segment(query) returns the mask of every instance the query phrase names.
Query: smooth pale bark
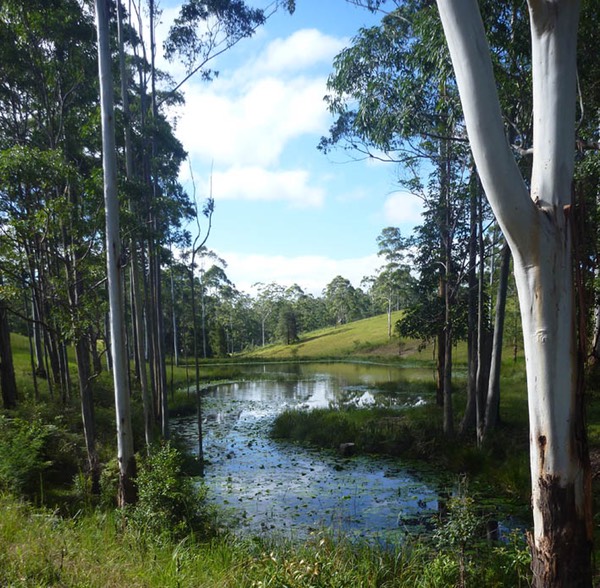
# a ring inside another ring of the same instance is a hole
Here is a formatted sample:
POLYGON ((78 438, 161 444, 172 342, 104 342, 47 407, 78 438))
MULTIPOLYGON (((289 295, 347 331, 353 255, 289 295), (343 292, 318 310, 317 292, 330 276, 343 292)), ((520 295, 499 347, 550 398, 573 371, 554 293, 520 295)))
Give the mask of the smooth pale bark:
POLYGON ((193 329, 193 350, 195 366, 195 391, 197 408, 198 454, 198 462, 200 470, 200 475, 204 476, 203 427, 203 418, 202 403, 200 385, 200 374, 198 350, 198 335, 195 288, 194 270, 195 264, 195 257, 197 250, 194 243, 191 259, 190 276, 191 302, 193 329))
POLYGON ((179 367, 179 360, 178 327, 177 314, 175 308, 176 304, 175 299, 175 294, 173 274, 173 268, 172 259, 171 257, 170 270, 170 283, 171 305, 171 314, 173 338, 173 359, 175 367, 179 367))
POLYGON ((39 304, 36 298, 36 289, 34 285, 32 289, 32 304, 33 326, 33 332, 35 356, 35 374, 41 378, 45 378, 47 376, 44 364, 43 338, 42 333, 42 328, 40 322, 39 304))
MULTIPOLYGON (((148 452, 154 440, 154 433, 155 417, 151 391, 148 385, 144 347, 145 335, 144 330, 142 289, 140 285, 142 280, 138 248, 138 243, 134 237, 130 242, 130 273, 132 300, 132 308, 135 352, 138 368, 138 375, 141 388, 143 407, 146 447, 148 452)), ((117 24, 119 48, 119 57, 121 84, 121 96, 124 121, 125 161, 127 179, 131 181, 135 180, 131 134, 131 122, 128 92, 128 79, 125 60, 122 4, 118 1, 117 16, 117 24)), ((133 203, 130 198, 129 203, 130 213, 135 214, 133 203)))
POLYGON ((488 198, 512 251, 522 318, 527 372, 534 530, 531 539, 535 588, 591 586, 591 509, 588 456, 581 407, 581 384, 575 335, 574 304, 571 264, 571 232, 569 220, 574 147, 576 70, 576 43, 579 7, 578 0, 530 0, 534 110, 534 155, 530 194, 516 164, 505 136, 488 45, 476 0, 437 0, 456 75, 472 151, 488 198))
POLYGON ((391 286, 388 293, 387 304, 387 317, 388 335, 388 339, 392 339, 392 300, 393 294, 391 286))
POLYGON ((116 413, 118 456, 120 474, 119 495, 120 506, 136 502, 135 480, 135 460, 133 446, 128 379, 128 365, 126 353, 120 256, 119 206, 117 188, 113 84, 110 55, 108 23, 109 0, 95 0, 101 109, 104 193, 106 226, 106 247, 108 286, 110 313, 111 346, 116 413))
MULTIPOLYGON (((150 239, 149 254, 150 269, 149 273, 150 287, 152 292, 154 319, 154 360, 155 380, 159 402, 162 435, 165 440, 170 438, 169 420, 165 341, 162 305, 162 292, 160 254, 160 245, 155 237, 150 239)), ((158 111, 156 91, 156 78, 155 57, 156 53, 155 30, 156 9, 154 0, 149 0, 150 56, 151 102, 153 128, 151 141, 152 155, 150 163, 150 172, 153 202, 158 200, 158 183, 156 165, 156 151, 157 147, 156 126, 158 119, 158 111)), ((155 235, 159 233, 154 205, 150 209, 150 224, 155 235)))
POLYGON ((27 296, 27 292, 25 282, 23 282, 22 294, 24 302, 24 315, 27 321, 27 331, 30 355, 30 362, 32 378, 34 390, 34 401, 37 403, 40 399, 39 393, 38 378, 36 371, 34 348, 32 330, 31 318, 29 315, 30 304, 27 296))

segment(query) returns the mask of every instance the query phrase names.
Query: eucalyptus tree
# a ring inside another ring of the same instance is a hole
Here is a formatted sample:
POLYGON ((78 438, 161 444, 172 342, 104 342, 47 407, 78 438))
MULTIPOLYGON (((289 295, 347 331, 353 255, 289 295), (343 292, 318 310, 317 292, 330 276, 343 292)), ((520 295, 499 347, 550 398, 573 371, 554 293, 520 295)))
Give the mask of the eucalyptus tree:
MULTIPOLYGON (((146 429, 150 427, 154 406, 163 437, 169 437, 167 374, 165 354, 166 322, 163 295, 163 270, 171 258, 170 249, 173 244, 181 248, 189 247, 189 235, 181 226, 195 217, 194 206, 178 181, 179 168, 187 155, 168 120, 168 107, 181 102, 183 97, 176 92, 163 90, 162 85, 171 85, 169 77, 155 68, 156 44, 154 35, 158 9, 153 1, 148 4, 149 23, 144 23, 142 3, 133 1, 129 3, 130 10, 129 20, 120 26, 121 101, 125 157, 124 165, 128 180, 124 186, 128 197, 129 214, 125 217, 127 232, 131 237, 129 244, 132 294, 133 339, 136 344, 136 370, 142 386, 143 399, 149 398, 150 392, 144 393, 144 385, 150 390, 153 402, 145 401, 146 429), (151 40, 149 49, 144 42, 144 30, 147 26, 151 30, 151 40), (147 362, 149 366, 149 384, 143 381, 145 373, 141 368, 147 362), (146 351, 141 347, 148 342, 146 351)), ((124 11, 120 5, 119 20, 124 21, 124 11)))
POLYGON ((87 5, 67 0, 56 0, 50 3, 33 2, 29 3, 4 2, 0 10, 2 58, 5 87, 1 94, 0 140, 4 149, 0 157, 3 192, 1 207, 4 227, 10 227, 15 254, 19 253, 23 286, 30 290, 36 361, 34 378, 48 374, 50 391, 54 382, 60 386, 60 401, 70 401, 70 379, 67 355, 67 342, 74 344, 84 436, 93 488, 98 490, 99 462, 96 450, 90 355, 97 311, 102 308, 102 296, 98 268, 101 220, 94 176, 97 166, 94 141, 89 138, 94 131, 93 116, 96 106, 97 79, 93 40, 94 33, 93 20, 87 5), (46 355, 50 357, 50 370, 46 369, 43 362, 46 355), (91 120, 83 126, 81 120, 91 120))
MULTIPOLYGON (((328 315, 325 300, 321 297, 317 297, 309 293, 305 293, 299 286, 295 285, 290 288, 294 290, 293 305, 298 321, 298 332, 300 333, 314 330, 322 328, 328 325, 328 315)), ((289 300, 289 293, 290 287, 287 295, 289 300)))
POLYGON ((385 159, 400 165, 402 184, 412 192, 423 198, 429 223, 427 241, 420 241, 437 276, 436 293, 442 303, 437 317, 438 383, 440 397, 446 400, 448 433, 453 428, 451 416, 451 358, 453 335, 453 309, 460 286, 459 262, 466 258, 457 248, 462 243, 461 234, 467 216, 463 213, 469 168, 469 159, 464 140, 460 138, 461 117, 458 98, 451 74, 452 70, 434 7, 428 4, 410 1, 400 3, 396 9, 384 16, 379 26, 361 30, 351 46, 341 52, 334 61, 334 70, 328 81, 329 94, 326 98, 330 109, 336 117, 329 136, 321 141, 320 147, 325 150, 339 144, 354 154, 385 159), (422 174, 429 175, 429 181, 423 183, 422 174))
POLYGON ((491 431, 496 428, 499 421, 500 387, 500 376, 502 353, 504 337, 504 328, 511 258, 510 248, 505 244, 502 249, 501 256, 500 274, 498 284, 498 292, 494 315, 493 343, 492 344, 490 370, 485 400, 481 409, 484 418, 480 416, 477 428, 478 443, 483 444, 491 431))
POLYGON ((257 291, 254 304, 254 308, 259 317, 261 328, 261 345, 264 347, 273 333, 274 328, 268 328, 268 321, 274 325, 276 318, 278 309, 284 299, 285 288, 279 284, 273 282, 268 284, 262 283, 252 284, 257 291))
MULTIPOLYGON (((129 241, 130 267, 131 311, 136 373, 141 389, 144 418, 144 427, 146 446, 148 451, 154 441, 155 419, 153 392, 149 387, 145 356, 145 342, 147 334, 144 321, 143 278, 141 263, 139 231, 131 231, 131 237, 129 241)), ((117 1, 117 29, 119 53, 119 69, 121 106, 123 117, 123 130, 125 169, 125 176, 128 183, 133 184, 139 180, 140 173, 135 164, 133 140, 133 128, 129 94, 130 90, 130 73, 126 59, 125 48, 126 40, 124 11, 121 1, 117 1)), ((139 205, 135 201, 135 197, 129 192, 128 205, 128 210, 133 218, 139 210, 139 205)), ((133 37, 133 31, 130 26, 130 36, 133 37)))
POLYGON ((210 80, 216 72, 207 67, 212 60, 230 49, 244 39, 252 36, 278 9, 282 8, 292 14, 295 9, 295 0, 276 0, 263 9, 247 5, 244 0, 185 0, 180 8, 179 14, 172 26, 164 46, 167 58, 172 59, 178 57, 186 64, 187 75, 175 85, 173 91, 177 90, 193 76, 200 74, 203 79, 210 80))
POLYGON ((119 503, 123 506, 136 501, 136 490, 134 482, 136 468, 131 421, 129 384, 128 383, 128 364, 125 341, 125 329, 123 307, 123 293, 120 263, 121 259, 119 208, 117 185, 117 166, 115 136, 113 83, 109 31, 109 0, 95 0, 98 53, 98 75, 100 83, 100 97, 102 132, 102 152, 106 231, 106 249, 111 329, 111 350, 113 362, 113 375, 116 415, 119 473, 119 503))
MULTIPOLYGON (((202 212, 203 216, 209 221, 203 235, 201 231, 198 209, 194 201, 195 211, 195 217, 197 225, 197 232, 191 249, 190 274, 191 298, 191 305, 193 325, 193 347, 195 371, 195 391, 197 403, 198 452, 198 461, 200 465, 200 472, 203 476, 204 468, 203 436, 202 423, 202 408, 200 384, 199 352, 198 347, 198 332, 194 273, 196 256, 202 251, 209 237, 212 224, 212 217, 214 210, 214 201, 211 196, 204 205, 202 212)), ((202 314, 203 322, 205 317, 202 314)))
POLYGON ((278 313, 278 319, 277 326, 278 336, 285 345, 290 345, 298 341, 298 322, 296 314, 290 302, 284 301, 278 313))
POLYGON ((330 319, 332 325, 338 326, 364 317, 361 306, 362 300, 362 290, 355 288, 348 279, 338 275, 332 281, 328 283, 323 291, 323 296, 330 319))
POLYGON ((384 302, 388 320, 388 339, 392 337, 393 330, 392 319, 392 311, 408 305, 411 301, 410 291, 413 281, 409 267, 405 260, 408 245, 407 241, 402 235, 398 227, 385 227, 377 238, 378 250, 378 256, 383 258, 386 262, 375 277, 371 286, 371 293, 375 298, 384 302))
POLYGON ((568 0, 530 0, 533 104, 533 158, 531 178, 526 181, 516 163, 506 136, 486 34, 476 0, 437 0, 455 70, 471 147, 484 188, 512 251, 524 332, 529 407, 532 498, 534 529, 531 541, 535 587, 592 586, 591 559, 592 527, 590 471, 583 414, 583 383, 580 353, 577 348, 572 269, 572 247, 574 236, 572 189, 574 161, 577 66, 576 62, 579 2, 568 0))
MULTIPOLYGON (((191 76, 198 72, 207 79, 212 75, 205 65, 216 56, 241 40, 253 34, 266 18, 263 10, 249 8, 242 0, 189 0, 183 3, 164 46, 167 59, 181 58, 188 67, 188 76, 177 84, 156 70, 155 64, 157 51, 155 30, 160 10, 156 1, 148 0, 147 13, 149 18, 150 44, 147 48, 143 41, 142 0, 130 3, 137 17, 139 34, 134 46, 138 63, 139 111, 143 139, 142 150, 141 176, 145 184, 142 212, 146 225, 145 238, 145 263, 147 268, 145 312, 151 346, 151 379, 155 395, 160 399, 159 408, 163 436, 168 436, 168 400, 166 387, 165 336, 161 271, 164 257, 162 249, 166 245, 164 227, 161 219, 165 196, 171 187, 164 184, 160 163, 168 160, 167 151, 160 152, 160 128, 167 126, 163 110, 165 105, 180 98, 177 91, 191 76)), ((283 2, 289 10, 294 2, 283 2)), ((172 151, 177 154, 178 146, 172 151)))
POLYGON ((56 0, 51 3, 35 2, 25 3, 6 1, 1 5, 0 18, 4 86, 0 96, 0 140, 4 150, 5 170, 20 161, 20 172, 13 176, 13 194, 10 205, 5 208, 24 254, 24 270, 28 276, 33 308, 36 360, 36 375, 45 375, 44 354, 49 355, 52 380, 60 386, 62 400, 69 398, 69 376, 66 357, 66 340, 73 325, 80 353, 77 358, 80 390, 89 389, 90 371, 85 364, 89 351, 89 342, 77 316, 87 297, 82 295, 84 268, 93 255, 86 255, 87 244, 93 243, 98 229, 94 215, 93 181, 82 182, 80 178, 92 176, 96 163, 89 153, 94 151, 89 135, 93 130, 93 124, 82 125, 80 121, 90 119, 94 109, 97 85, 94 79, 93 23, 87 6, 70 0, 56 0), (40 178, 45 169, 48 178, 40 178), (51 186, 50 178, 57 180, 51 186))

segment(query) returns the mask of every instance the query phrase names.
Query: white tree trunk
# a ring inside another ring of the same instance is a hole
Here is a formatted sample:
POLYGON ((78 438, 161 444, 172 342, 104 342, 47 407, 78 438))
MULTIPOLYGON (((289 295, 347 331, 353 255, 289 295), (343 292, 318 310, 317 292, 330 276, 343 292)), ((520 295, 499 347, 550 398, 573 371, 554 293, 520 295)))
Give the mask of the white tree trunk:
POLYGON ((135 501, 135 463, 131 423, 127 357, 126 353, 120 258, 119 205, 118 201, 113 89, 109 41, 108 20, 108 12, 109 0, 95 0, 98 43, 98 53, 102 134, 102 150, 106 230, 106 247, 111 336, 111 350, 113 362, 118 450, 118 459, 120 471, 119 502, 122 505, 135 501))
POLYGON ((571 260, 571 226, 569 222, 574 145, 576 69, 576 39, 579 9, 577 0, 529 0, 531 18, 534 109, 534 158, 530 195, 517 167, 505 136, 489 50, 476 0, 437 0, 456 75, 472 150, 486 194, 512 250, 523 324, 529 406, 533 517, 534 529, 532 540, 534 587, 591 586, 591 513, 588 480, 589 472, 584 429, 581 417, 571 260))
MULTIPOLYGON (((132 319, 135 335, 135 350, 139 371, 139 378, 142 394, 146 447, 148 453, 154 440, 154 433, 155 417, 152 396, 152 392, 149 387, 146 366, 146 357, 144 351, 144 345, 146 338, 143 315, 144 304, 141 285, 143 278, 141 273, 137 239, 133 236, 130 241, 130 275, 133 304, 133 315, 132 319)), ((131 138, 131 121, 128 94, 128 79, 125 60, 124 44, 123 9, 120 1, 117 4, 117 23, 119 50, 119 59, 121 83, 121 97, 124 120, 125 162, 127 180, 135 181, 133 154, 131 138)), ((132 198, 128 201, 130 214, 135 214, 132 198)))

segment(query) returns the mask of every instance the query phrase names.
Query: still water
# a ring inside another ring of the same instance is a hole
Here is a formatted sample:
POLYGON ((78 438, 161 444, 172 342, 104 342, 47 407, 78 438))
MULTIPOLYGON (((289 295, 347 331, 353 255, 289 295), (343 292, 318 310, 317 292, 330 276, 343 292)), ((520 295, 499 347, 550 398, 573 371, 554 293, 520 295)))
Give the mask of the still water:
MULTIPOLYGON (((301 539, 313 531, 325 528, 335 534, 364 538, 384 543, 400 541, 405 534, 427 526, 438 508, 439 476, 414 469, 400 460, 369 456, 342 457, 338 452, 318 450, 270 439, 269 430, 275 416, 287 408, 305 409, 350 404, 395 406, 400 411, 403 407, 433 400, 427 387, 411 383, 419 374, 393 367, 346 364, 272 364, 246 366, 244 380, 210 387, 203 398, 206 467, 205 478, 210 500, 226 512, 228 524, 238 533, 268 534, 301 539)), ((184 438, 192 451, 197 446, 195 417, 175 419, 172 424, 174 433, 184 438)))

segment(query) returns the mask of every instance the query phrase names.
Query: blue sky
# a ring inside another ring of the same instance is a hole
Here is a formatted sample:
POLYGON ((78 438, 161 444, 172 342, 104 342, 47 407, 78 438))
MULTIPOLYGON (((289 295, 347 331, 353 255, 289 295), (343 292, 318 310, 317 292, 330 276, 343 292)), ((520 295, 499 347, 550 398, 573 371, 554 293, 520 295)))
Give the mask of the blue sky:
MULTIPOLYGON (((220 72, 217 80, 208 83, 192 78, 183 88, 187 104, 172 113, 177 124, 176 132, 189 154, 198 202, 209 196, 211 168, 215 210, 212 232, 207 246, 227 261, 226 273, 239 289, 249 292, 254 282, 276 282, 286 287, 295 283, 317 296, 337 274, 346 277, 357 287, 364 276, 373 275, 382 263, 377 257, 376 238, 385 226, 400 226, 405 235, 419 220, 419 200, 398 190, 396 165, 363 161, 354 163, 341 151, 326 156, 316 149, 320 137, 326 134, 333 121, 323 101, 327 76, 332 70, 332 59, 362 27, 377 23, 380 17, 341 0, 298 0, 294 16, 280 12, 271 17, 252 39, 245 40, 211 65, 220 72)), ((177 0, 162 0, 162 15, 157 37, 163 36, 177 13, 177 0)), ((159 65, 177 80, 184 76, 182 64, 164 62, 159 57, 159 65)), ((188 165, 180 173, 185 187, 192 192, 188 165)))

